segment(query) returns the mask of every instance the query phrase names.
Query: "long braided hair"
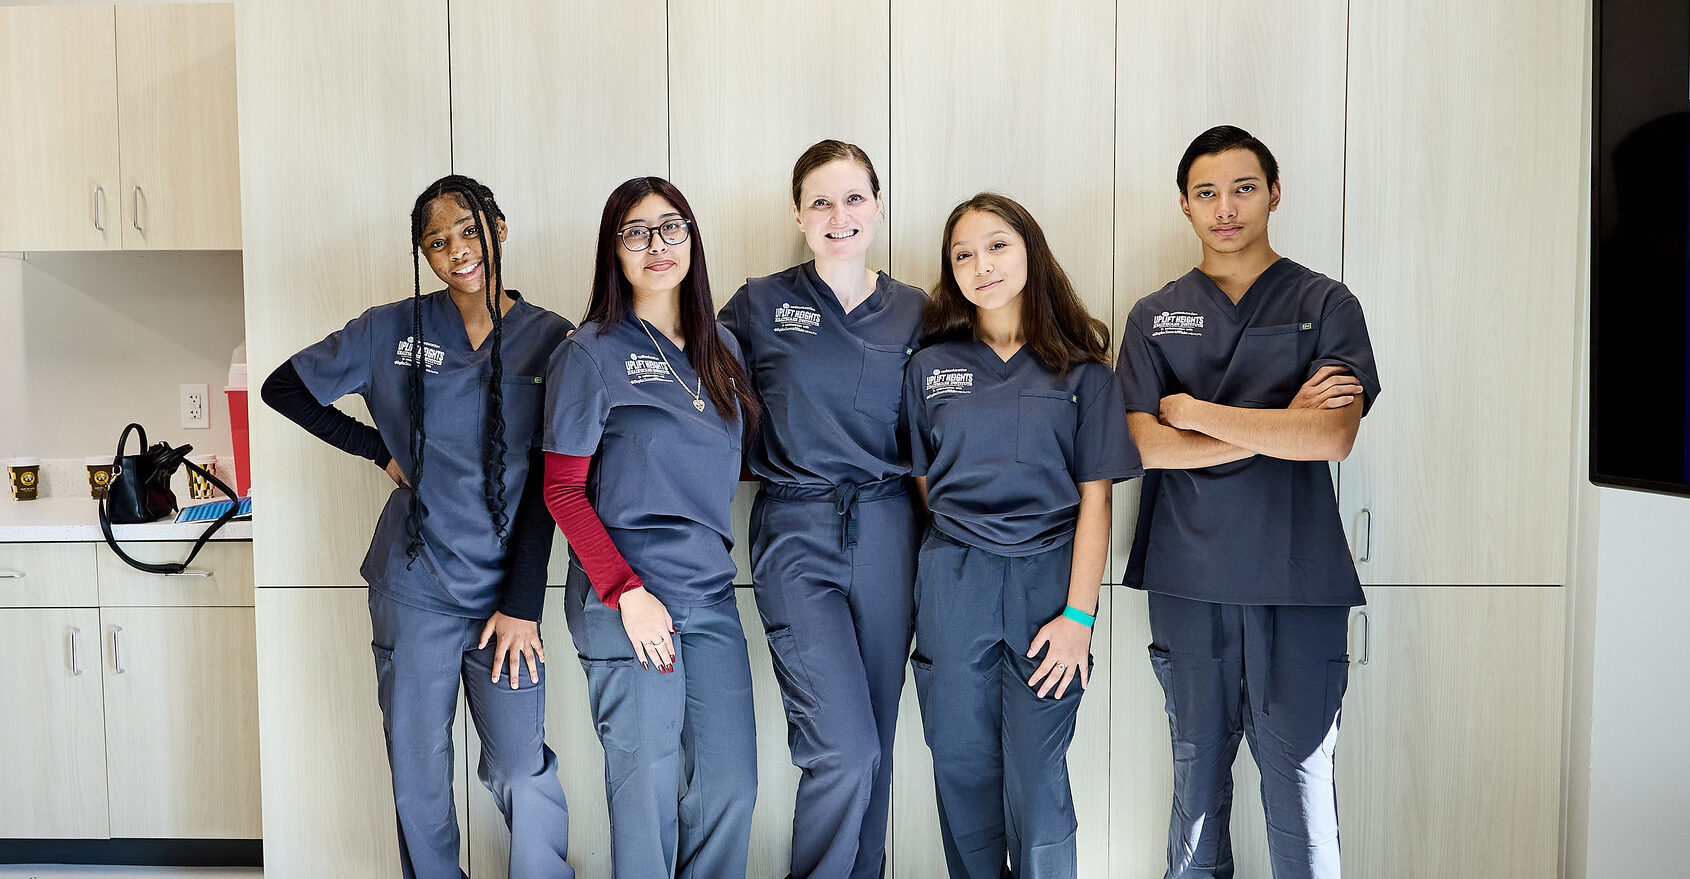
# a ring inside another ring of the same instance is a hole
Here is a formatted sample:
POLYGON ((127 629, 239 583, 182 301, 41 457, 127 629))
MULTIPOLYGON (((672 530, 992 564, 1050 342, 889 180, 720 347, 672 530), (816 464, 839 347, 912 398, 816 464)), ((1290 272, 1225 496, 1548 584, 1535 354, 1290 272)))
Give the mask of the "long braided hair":
POLYGON ((623 272, 616 251, 622 246, 616 234, 627 212, 650 194, 666 199, 688 221, 692 248, 690 269, 678 288, 681 329, 686 342, 685 353, 707 395, 726 421, 736 421, 734 402, 745 417, 742 429, 748 435, 756 430, 762 411, 744 369, 717 333, 715 309, 710 289, 703 241, 693 209, 677 187, 661 177, 635 177, 619 185, 608 198, 601 219, 596 252, 593 284, 584 321, 598 321, 600 336, 625 320, 635 320, 632 286, 623 272))
POLYGON ((426 442, 424 373, 427 369, 423 330, 420 264, 423 232, 438 199, 447 197, 472 214, 472 227, 483 246, 485 304, 492 321, 490 358, 491 372, 487 393, 487 410, 482 433, 483 497, 502 549, 508 542, 509 519, 504 491, 507 445, 504 435, 502 341, 503 294, 502 251, 496 223, 506 218, 488 187, 467 176, 452 174, 433 182, 417 197, 410 216, 414 282, 413 299, 413 331, 408 381, 410 420, 409 448, 412 460, 409 480, 414 493, 407 527, 409 567, 421 551, 422 520, 429 514, 418 490, 423 477, 426 442))

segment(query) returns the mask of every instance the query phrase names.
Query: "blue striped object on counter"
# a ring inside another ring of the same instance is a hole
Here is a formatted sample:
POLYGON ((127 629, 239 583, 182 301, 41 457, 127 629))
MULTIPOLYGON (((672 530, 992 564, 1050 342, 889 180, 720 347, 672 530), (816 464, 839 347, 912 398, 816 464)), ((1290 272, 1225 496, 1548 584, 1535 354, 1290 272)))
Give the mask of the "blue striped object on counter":
MULTIPOLYGON (((180 510, 175 518, 175 523, 182 523, 214 520, 223 515, 232 505, 228 499, 186 507, 180 510)), ((235 519, 251 518, 251 497, 239 498, 239 507, 235 519)))

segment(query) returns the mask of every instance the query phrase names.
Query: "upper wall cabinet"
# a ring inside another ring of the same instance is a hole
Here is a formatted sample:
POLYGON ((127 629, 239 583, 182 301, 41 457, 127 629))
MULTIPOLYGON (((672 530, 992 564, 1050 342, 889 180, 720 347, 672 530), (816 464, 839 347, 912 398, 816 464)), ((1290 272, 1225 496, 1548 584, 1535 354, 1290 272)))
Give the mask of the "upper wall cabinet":
MULTIPOLYGON (((236 10, 240 80, 243 227, 251 233, 242 254, 249 365, 254 381, 373 305, 410 298, 414 285, 408 215, 419 192, 452 169, 452 134, 447 3, 443 0, 390 0, 344 3, 314 2, 241 3, 236 10)), ((255 521, 254 561, 256 581, 261 586, 361 586, 358 570, 382 504, 395 487, 382 470, 311 437, 265 405, 251 409, 254 482, 272 513, 255 521)), ((362 403, 355 395, 342 402, 355 416, 369 422, 362 403)), ((425 264, 418 269, 426 290, 439 289, 434 275, 425 264)))
POLYGON ((0 129, 0 191, 6 192, 6 209, 0 212, 0 250, 237 249, 241 246, 238 157, 236 145, 233 8, 231 4, 139 4, 119 6, 16 7, 0 10, 0 118, 29 121, 0 129))
POLYGON ((122 242, 124 249, 239 249, 241 245, 240 192, 236 106, 234 15, 232 4, 139 4, 116 6, 118 113, 123 203, 122 242))
POLYGON ((1340 507, 1365 584, 1436 585, 1550 585, 1566 583, 1570 490, 1579 354, 1576 350, 1586 168, 1583 161, 1584 5, 1573 0, 1497 0, 1476 5, 1456 0, 1401 0, 1351 4, 1343 278, 1364 304, 1384 391, 1362 426, 1354 451, 1341 466, 1340 507))
POLYGON ((0 118, 8 122, 0 128, 0 250, 95 250, 119 248, 121 237, 114 14, 110 5, 0 8, 0 118))
MULTIPOLYGON (((494 190, 510 230, 500 256, 510 288, 522 291, 528 300, 579 323, 588 303, 601 208, 613 187, 634 176, 668 176, 668 126, 661 89, 665 45, 649 36, 649 24, 665 20, 663 0, 596 0, 566 4, 533 0, 455 0, 450 5, 452 169, 481 181, 494 190), (570 35, 570 51, 557 51, 559 34, 570 35)), ((720 236, 712 235, 712 257, 720 236)))
MULTIPOLYGON (((812 258, 796 225, 790 191, 790 170, 803 149, 821 139, 837 139, 859 144, 875 164, 891 217, 899 217, 885 101, 888 93, 889 11, 887 0, 840 4, 793 3, 788 0, 743 0, 733 3, 669 3, 669 131, 674 179, 707 227, 711 281, 717 306, 723 305, 747 279, 772 273, 812 258)), ((869 268, 887 268, 889 228, 884 222, 869 256, 869 268)))

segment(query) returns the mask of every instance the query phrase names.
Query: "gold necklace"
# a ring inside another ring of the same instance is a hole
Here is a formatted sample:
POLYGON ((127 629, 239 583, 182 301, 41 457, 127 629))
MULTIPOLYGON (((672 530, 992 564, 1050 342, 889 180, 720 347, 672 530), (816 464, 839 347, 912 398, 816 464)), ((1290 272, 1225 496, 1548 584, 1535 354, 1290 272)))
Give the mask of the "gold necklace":
POLYGON ((697 390, 687 388, 667 359, 664 353, 644 320, 636 317, 641 327, 652 342, 669 372, 679 385, 692 396, 694 409, 699 412, 704 412, 705 404, 701 397, 702 379, 700 375, 697 390))

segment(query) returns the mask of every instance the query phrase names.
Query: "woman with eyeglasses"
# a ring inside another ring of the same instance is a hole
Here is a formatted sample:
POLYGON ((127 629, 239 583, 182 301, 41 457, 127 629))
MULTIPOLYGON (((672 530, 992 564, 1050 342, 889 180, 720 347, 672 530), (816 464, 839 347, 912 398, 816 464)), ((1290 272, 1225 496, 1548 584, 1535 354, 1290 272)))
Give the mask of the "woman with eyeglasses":
POLYGON ((660 177, 631 178, 612 191, 602 215, 589 308, 582 326, 553 353, 548 369, 544 442, 546 503, 571 545, 565 613, 588 683, 590 705, 605 754, 615 877, 744 877, 756 785, 755 731, 748 653, 734 598, 729 512, 740 470, 742 435, 760 414, 734 339, 714 321, 702 240, 692 210, 678 188, 660 177))
POLYGON ((866 267, 883 211, 882 189, 869 157, 856 145, 825 139, 800 155, 792 171, 793 218, 815 258, 803 264, 744 284, 719 316, 739 342, 767 414, 748 463, 762 483, 750 517, 753 586, 787 713, 791 760, 801 771, 792 821, 791 877, 876 879, 883 875, 894 732, 909 650, 918 527, 908 483, 909 459, 899 441, 904 367, 917 342, 926 298, 920 290, 866 267))

